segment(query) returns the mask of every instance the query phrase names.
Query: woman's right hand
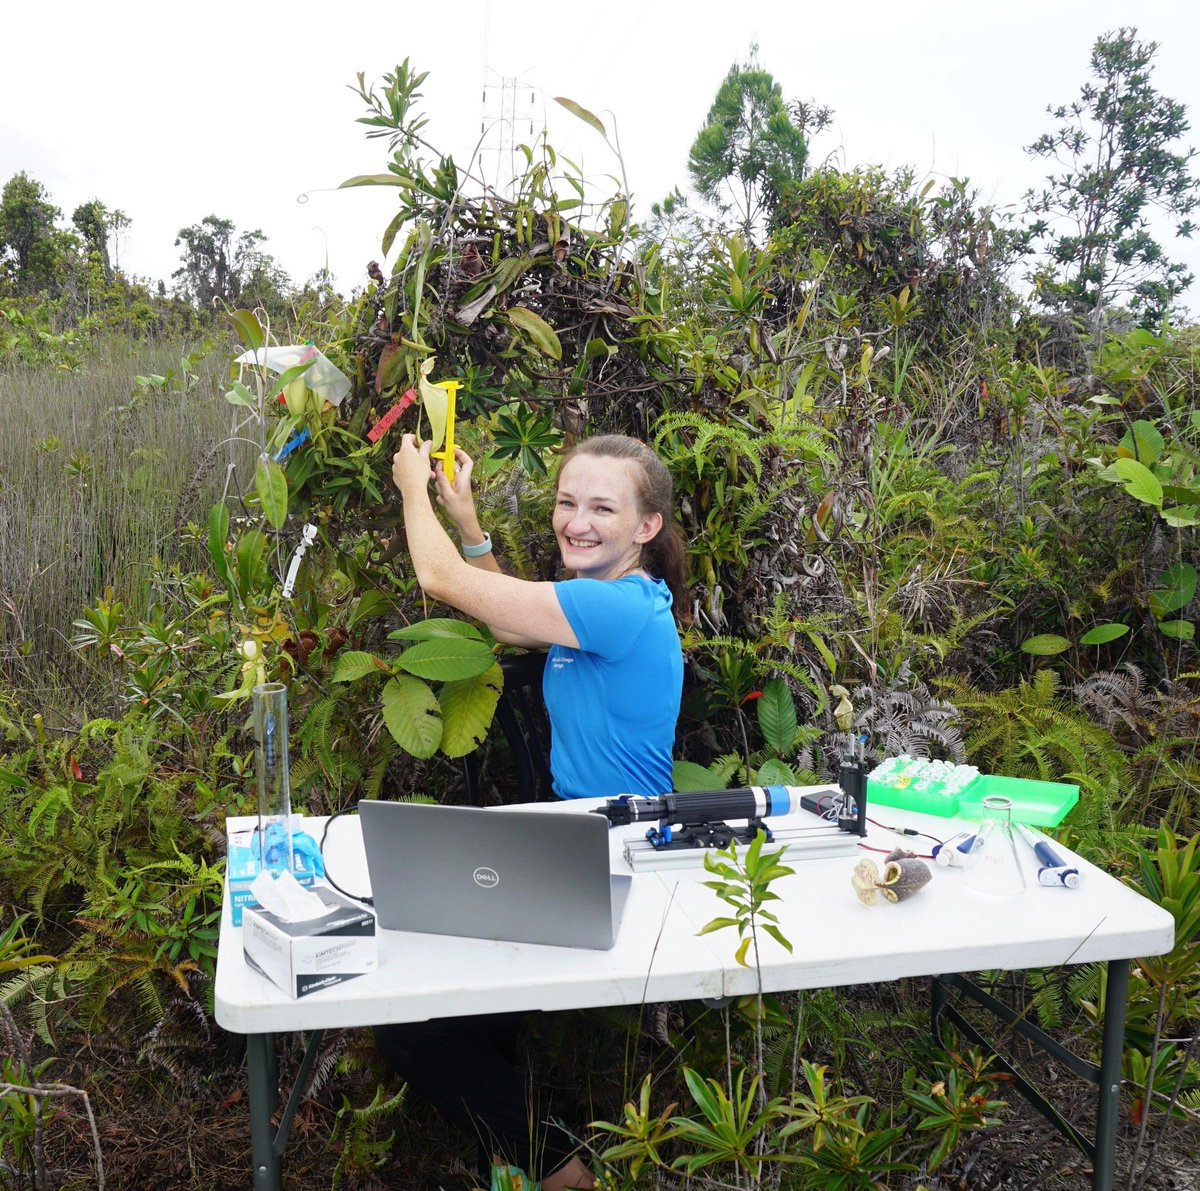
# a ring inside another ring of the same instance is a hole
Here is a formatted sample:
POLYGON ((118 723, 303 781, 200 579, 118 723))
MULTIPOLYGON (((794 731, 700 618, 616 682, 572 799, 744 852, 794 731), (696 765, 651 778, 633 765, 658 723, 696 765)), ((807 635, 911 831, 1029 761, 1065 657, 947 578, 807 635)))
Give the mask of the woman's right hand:
POLYGON ((454 481, 450 482, 445 475, 442 461, 438 462, 435 469, 435 478, 438 502, 460 531, 478 529, 478 520, 472 493, 471 480, 473 461, 465 451, 456 447, 454 481))

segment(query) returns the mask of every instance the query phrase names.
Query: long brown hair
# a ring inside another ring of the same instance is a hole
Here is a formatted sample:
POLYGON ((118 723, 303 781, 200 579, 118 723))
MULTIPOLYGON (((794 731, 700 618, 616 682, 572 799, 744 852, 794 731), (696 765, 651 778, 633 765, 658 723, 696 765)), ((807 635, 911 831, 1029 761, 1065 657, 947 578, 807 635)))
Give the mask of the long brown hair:
POLYGON ((649 446, 639 440, 621 435, 600 435, 580 441, 563 456, 558 469, 559 478, 564 466, 573 456, 583 454, 630 461, 638 465, 635 489, 639 515, 660 514, 663 525, 655 537, 642 544, 639 565, 651 575, 665 581, 672 594, 674 615, 679 618, 686 614, 685 549, 674 511, 673 482, 670 472, 649 446))

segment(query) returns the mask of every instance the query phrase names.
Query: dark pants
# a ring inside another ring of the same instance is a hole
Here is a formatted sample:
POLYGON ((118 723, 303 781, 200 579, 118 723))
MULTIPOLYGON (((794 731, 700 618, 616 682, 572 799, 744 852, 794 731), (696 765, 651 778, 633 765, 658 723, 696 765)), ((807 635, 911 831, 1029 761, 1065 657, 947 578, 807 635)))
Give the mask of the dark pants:
POLYGON ((479 1141, 482 1156, 518 1166, 534 1178, 553 1172, 573 1154, 578 1146, 568 1133, 548 1121, 552 1109, 531 1090, 517 1064, 516 1045, 524 1013, 504 1013, 379 1026, 373 1028, 376 1047, 389 1065, 423 1097, 479 1141))

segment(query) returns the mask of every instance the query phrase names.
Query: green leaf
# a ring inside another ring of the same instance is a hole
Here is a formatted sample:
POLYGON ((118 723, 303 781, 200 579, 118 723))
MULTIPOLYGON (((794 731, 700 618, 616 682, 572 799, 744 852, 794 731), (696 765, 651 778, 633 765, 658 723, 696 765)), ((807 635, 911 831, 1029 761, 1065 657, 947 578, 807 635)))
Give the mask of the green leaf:
POLYGON ((330 682, 353 682, 368 676, 391 672, 385 661, 368 652, 352 650, 343 652, 338 656, 330 682))
POLYGON ((493 718, 503 685, 503 671, 498 663, 494 663, 488 671, 468 679, 445 683, 439 697, 443 722, 441 750, 448 757, 462 757, 473 751, 483 742, 493 718))
POLYGON ((231 404, 252 409, 257 408, 257 401, 245 384, 240 381, 234 381, 232 388, 224 394, 225 400, 231 404))
POLYGON ((1195 637, 1195 627, 1190 621, 1176 620, 1159 622, 1158 627, 1163 635, 1173 639, 1192 641, 1195 637))
POLYGON ((357 175, 343 181, 338 188, 348 188, 364 186, 384 186, 411 187, 411 181, 398 175, 389 173, 381 174, 357 175))
POLYGON ((510 321, 525 334, 540 352, 556 360, 562 360, 562 345, 553 328, 534 312, 525 307, 518 306, 512 308, 507 312, 510 321))
POLYGON ((1063 637, 1053 634, 1041 634, 1028 639, 1020 645, 1021 650, 1035 656, 1050 656, 1058 654, 1070 648, 1071 642, 1063 637))
POLYGON ((1116 623, 1106 623, 1095 627, 1083 636, 1080 640, 1081 645, 1100 645, 1105 644, 1124 636, 1130 631, 1128 625, 1116 623))
POLYGON ((452 681, 468 679, 484 673, 491 668, 495 660, 490 648, 482 640, 471 640, 454 637, 443 637, 418 642, 402 653, 396 663, 404 670, 430 681, 452 681))
POLYGON ((228 558, 225 549, 228 537, 229 525, 229 511, 223 503, 218 503, 210 510, 209 527, 209 552, 215 570, 227 588, 234 586, 228 558))
POLYGON ((1171 526, 1178 528, 1193 526, 1200 523, 1200 505, 1190 504, 1180 507, 1171 507, 1162 509, 1161 514, 1164 521, 1171 526))
POLYGON ((385 685, 382 692, 382 710, 385 724, 398 745, 411 755, 420 759, 428 759, 436 751, 442 735, 442 724, 439 704, 432 691, 424 682, 406 675, 397 675, 385 685))
POLYGON ((831 677, 837 678, 837 660, 823 640, 819 635, 811 631, 806 631, 807 635, 819 652, 829 668, 831 677))
POLYGON ((749 948, 752 942, 752 937, 747 935, 742 941, 735 953, 735 960, 739 965, 747 967, 749 966, 746 956, 749 948))
POLYGON ((1118 458, 1111 467, 1123 484, 1127 493, 1143 503, 1161 508, 1163 495, 1161 483, 1145 465, 1135 459, 1127 458, 1118 458))
POLYGON ((793 947, 789 940, 784 936, 776 926, 764 923, 761 928, 784 947, 789 953, 793 953, 793 947))
POLYGON ((686 761, 675 761, 672 766, 673 788, 675 792, 690 792, 723 789, 725 785, 710 769, 697 763, 686 761))
POLYGON ((732 927, 737 928, 740 924, 736 918, 723 917, 719 917, 711 920, 697 932, 698 936, 708 934, 722 929, 726 929, 732 927))
POLYGON ((1167 614, 1183 609, 1194 598, 1197 587, 1197 571, 1189 564, 1182 563, 1174 565, 1160 575, 1157 581, 1161 586, 1148 595, 1148 604, 1156 619, 1162 620, 1167 614))
POLYGON ((607 139, 606 129, 602 122, 591 112, 576 102, 566 97, 556 96, 555 101, 580 119, 591 126, 607 139))
POLYGON ((757 771, 754 784, 762 786, 785 786, 798 784, 798 780, 792 769, 782 761, 776 758, 769 758, 757 771))
POLYGON ((286 475, 282 467, 272 459, 263 455, 259 460, 255 474, 255 487, 265 516, 269 524, 276 529, 281 529, 287 519, 288 491, 286 475))
POLYGON ((394 602, 381 592, 373 589, 368 589, 362 594, 347 621, 347 627, 352 628, 359 624, 391 613, 394 608, 394 602))
POLYGON ((262 348, 265 342, 265 332, 254 313, 248 310, 241 309, 230 313, 228 317, 236 332, 249 349, 256 351, 262 348))
POLYGON ((683 1071, 684 1079, 692 1099, 710 1121, 716 1121, 720 1119, 720 1112, 718 1102, 711 1084, 692 1068, 684 1066, 683 1071))
POLYGON ((476 640, 483 640, 482 636, 477 627, 467 622, 448 618, 429 618, 403 627, 388 634, 388 640, 403 640, 420 641, 438 638, 460 638, 476 640))
POLYGON ((1138 461, 1149 467, 1158 461, 1163 453, 1164 443, 1163 436, 1151 421, 1139 420, 1134 422, 1122 440, 1121 445, 1131 452, 1138 461))
POLYGON ((790 751, 796 739, 798 728, 797 715, 792 695, 785 681, 777 677, 767 682, 762 689, 762 696, 756 702, 757 719, 765 742, 774 753, 782 755, 790 751))

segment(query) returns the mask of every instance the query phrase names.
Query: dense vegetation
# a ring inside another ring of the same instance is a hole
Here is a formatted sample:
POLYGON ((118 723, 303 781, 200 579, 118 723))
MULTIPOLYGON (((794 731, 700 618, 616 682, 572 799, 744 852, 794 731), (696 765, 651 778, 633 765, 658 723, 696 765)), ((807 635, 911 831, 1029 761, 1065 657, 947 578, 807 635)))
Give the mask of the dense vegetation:
MULTIPOLYGON (((554 574, 547 501, 555 451, 581 434, 615 430, 651 440, 674 474, 691 565, 678 787, 828 780, 836 770, 848 716, 875 759, 906 751, 968 760, 989 772, 1077 783, 1083 795, 1062 836, 1177 915, 1176 951, 1135 965, 1125 1065, 1128 1184, 1147 1187, 1196 1141, 1200 899, 1196 614, 1200 334, 1175 307, 1189 280, 1146 229, 1153 203, 1185 219, 1197 200, 1188 157, 1174 149, 1186 114, 1151 86, 1152 47, 1125 29, 1098 41, 1088 85, 1032 150, 1064 162, 1020 222, 983 206, 967 180, 920 184, 903 170, 813 168, 807 146, 829 114, 785 99, 754 61, 730 70, 691 152, 691 175, 715 216, 674 193, 639 224, 623 193, 593 204, 581 176, 544 141, 526 147, 527 169, 501 197, 421 139, 420 77, 406 64, 361 92, 369 134, 387 144, 384 169, 345 184, 393 186, 398 207, 366 289, 346 305, 319 281, 295 292, 253 234, 213 216, 182 232, 177 294, 130 283, 108 259, 119 214, 89 203, 67 233, 39 184, 19 173, 0 201, 0 495, 0 1170, 12 1187, 112 1185, 240 1186, 246 1179, 238 1048, 210 1017, 226 816, 253 805, 248 689, 265 675, 290 685, 294 806, 325 814, 376 792, 463 798, 461 756, 477 751, 489 797, 508 797, 503 751, 487 732, 500 682, 491 644, 463 637, 453 670, 427 662, 418 646, 431 616, 406 566, 399 505, 388 478, 392 436, 427 421, 428 381, 460 378, 458 438, 477 458, 484 520, 512 570, 534 578, 554 574), (311 339, 353 382, 335 407, 293 373, 228 365, 245 347, 311 339), (280 585, 305 523, 319 527, 290 599, 280 585), (420 398, 376 444, 365 433, 412 388, 420 398), (122 1123, 134 1103, 158 1123, 147 1140, 122 1123)), ((672 1005, 619 1015, 628 1047, 581 1013, 543 1023, 539 1059, 580 1089, 616 1186, 653 1185, 691 1175, 744 1186, 944 1188, 1054 1182, 1079 1164, 1018 1111, 988 1056, 926 1042, 923 990, 902 985, 747 1002, 721 1014, 672 1005), (739 1110, 756 1109, 723 1137, 689 1118, 739 1110)), ((429 1122, 379 1070, 363 1036, 331 1037, 308 1086, 290 1167, 303 1186, 416 1185, 448 1160, 428 1144, 429 1122)), ((1069 969, 993 977, 1083 1056, 1099 1048, 1098 971, 1069 969)), ((604 124, 563 100, 600 137, 604 124)))

